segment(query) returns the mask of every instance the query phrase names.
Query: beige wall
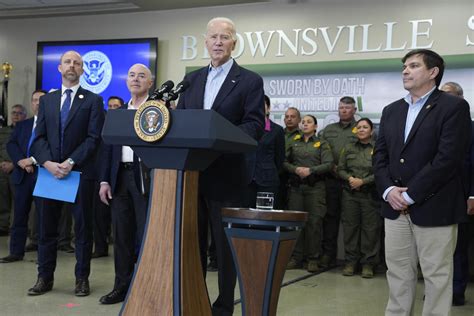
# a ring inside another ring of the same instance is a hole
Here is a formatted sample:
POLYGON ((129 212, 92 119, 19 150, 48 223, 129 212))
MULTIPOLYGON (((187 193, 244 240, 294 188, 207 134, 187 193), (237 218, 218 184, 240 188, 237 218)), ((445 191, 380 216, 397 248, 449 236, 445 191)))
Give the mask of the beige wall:
MULTIPOLYGON (((397 22, 394 31, 394 46, 400 46, 404 41, 408 42, 406 50, 391 52, 347 53, 348 32, 342 32, 341 37, 332 54, 328 53, 320 32, 315 39, 318 45, 318 51, 312 56, 294 56, 286 46, 282 49, 286 57, 276 57, 278 41, 274 39, 265 58, 258 53, 255 57, 251 56, 247 47, 243 55, 238 58, 239 64, 255 64, 390 58, 401 57, 409 48, 411 41, 412 24, 408 21, 415 20, 433 19, 429 39, 419 36, 421 46, 433 41, 432 49, 444 55, 474 53, 473 46, 466 46, 466 36, 474 42, 474 31, 468 28, 468 21, 474 14, 474 6, 471 0, 457 0, 455 6, 439 0, 434 1, 422 0, 414 4, 404 0, 392 1, 361 0, 348 4, 343 4, 338 1, 316 5, 307 3, 294 5, 274 4, 260 4, 127 14, 0 20, 0 64, 8 60, 14 67, 10 83, 9 104, 21 103, 28 104, 31 91, 35 88, 36 64, 36 41, 101 39, 159 37, 158 67, 157 82, 161 83, 167 79, 178 81, 183 77, 186 66, 206 65, 207 61, 201 58, 203 49, 203 41, 200 34, 204 33, 206 22, 214 16, 228 16, 236 22, 238 33, 262 31, 265 39, 270 30, 282 30, 290 37, 294 34, 293 29, 300 29, 329 27, 329 35, 334 36, 339 25, 350 25, 373 24, 369 30, 368 48, 373 48, 385 42, 386 34, 385 22, 397 22), (191 35, 199 37, 199 57, 191 61, 182 61, 182 35, 191 35)), ((361 34, 359 28, 356 35, 356 45, 361 46, 361 34)))

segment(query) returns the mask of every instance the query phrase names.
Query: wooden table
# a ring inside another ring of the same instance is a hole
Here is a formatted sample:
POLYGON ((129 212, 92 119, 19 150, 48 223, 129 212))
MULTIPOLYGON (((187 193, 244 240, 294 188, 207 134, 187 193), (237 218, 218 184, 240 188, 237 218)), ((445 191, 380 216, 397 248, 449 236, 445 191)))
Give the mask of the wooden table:
POLYGON ((273 210, 267 211, 239 208, 222 208, 223 222, 227 223, 226 234, 230 244, 239 280, 243 315, 276 315, 277 308, 281 285, 287 265, 293 251, 299 232, 297 228, 303 227, 309 215, 305 212, 273 210))

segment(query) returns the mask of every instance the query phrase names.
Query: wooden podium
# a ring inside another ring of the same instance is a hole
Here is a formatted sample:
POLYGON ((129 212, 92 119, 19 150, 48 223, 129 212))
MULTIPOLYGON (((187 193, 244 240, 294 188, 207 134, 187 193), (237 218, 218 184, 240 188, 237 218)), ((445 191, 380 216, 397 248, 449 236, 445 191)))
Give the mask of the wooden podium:
POLYGON ((281 284, 283 279, 287 264, 293 251, 299 231, 293 229, 303 226, 308 217, 307 212, 285 211, 267 211, 233 208, 222 208, 222 221, 229 224, 225 231, 230 244, 239 280, 243 315, 256 316, 276 315, 281 284))
POLYGON ((147 167, 152 168, 152 181, 145 234, 131 285, 120 314, 133 316, 160 315, 211 315, 211 308, 200 260, 197 229, 197 212, 198 172, 207 168, 221 153, 246 152, 255 150, 256 141, 214 111, 196 110, 171 110, 171 128, 163 139, 154 143, 145 142, 137 137, 133 125, 135 110, 114 110, 108 112, 104 126, 102 136, 106 144, 131 146, 147 167))

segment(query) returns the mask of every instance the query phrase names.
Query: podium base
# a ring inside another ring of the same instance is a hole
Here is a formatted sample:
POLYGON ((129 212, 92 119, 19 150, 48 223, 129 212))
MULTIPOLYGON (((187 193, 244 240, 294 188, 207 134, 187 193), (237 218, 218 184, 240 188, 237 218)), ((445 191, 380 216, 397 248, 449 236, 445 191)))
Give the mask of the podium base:
POLYGON ((210 303, 205 282, 202 271, 199 251, 197 227, 197 207, 198 171, 191 171, 153 169, 152 174, 152 183, 147 222, 141 250, 130 289, 121 311, 120 315, 134 316, 159 315, 211 315, 210 303))

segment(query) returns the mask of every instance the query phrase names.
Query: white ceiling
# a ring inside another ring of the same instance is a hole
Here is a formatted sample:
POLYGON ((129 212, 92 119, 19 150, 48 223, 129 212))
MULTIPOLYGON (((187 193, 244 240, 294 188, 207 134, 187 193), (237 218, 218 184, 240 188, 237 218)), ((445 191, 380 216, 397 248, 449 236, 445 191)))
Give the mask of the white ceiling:
POLYGON ((225 0, 0 0, 0 19, 55 16, 62 15, 73 15, 84 14, 137 12, 142 11, 171 10, 176 9, 200 7, 231 5, 248 3, 266 2, 270 0, 232 0, 232 2, 225 0))

